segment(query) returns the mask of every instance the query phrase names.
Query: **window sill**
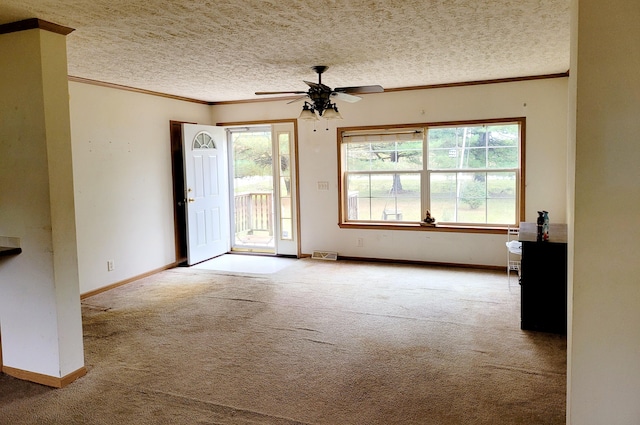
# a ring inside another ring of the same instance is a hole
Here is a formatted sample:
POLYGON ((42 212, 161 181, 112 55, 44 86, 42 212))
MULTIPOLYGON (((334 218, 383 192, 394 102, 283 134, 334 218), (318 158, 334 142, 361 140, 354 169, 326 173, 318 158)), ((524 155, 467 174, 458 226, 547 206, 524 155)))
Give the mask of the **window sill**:
POLYGON ((361 223, 339 223, 338 227, 346 229, 395 230, 424 231, 431 232, 473 233, 480 234, 506 234, 508 228, 504 227, 483 227, 449 225, 443 225, 437 224, 434 226, 424 226, 417 223, 396 223, 392 224, 386 223, 361 223))

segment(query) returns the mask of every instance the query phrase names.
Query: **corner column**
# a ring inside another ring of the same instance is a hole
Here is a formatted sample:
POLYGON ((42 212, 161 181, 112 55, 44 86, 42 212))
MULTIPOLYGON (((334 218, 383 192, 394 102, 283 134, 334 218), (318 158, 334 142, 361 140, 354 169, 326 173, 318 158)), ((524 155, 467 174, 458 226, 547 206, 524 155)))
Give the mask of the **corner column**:
POLYGON ((0 25, 0 153, 0 235, 18 241, 22 253, 0 258, 0 330, 2 338, 2 372, 23 379, 61 388, 85 373, 79 286, 73 180, 66 45, 66 35, 74 30, 37 19, 0 25))

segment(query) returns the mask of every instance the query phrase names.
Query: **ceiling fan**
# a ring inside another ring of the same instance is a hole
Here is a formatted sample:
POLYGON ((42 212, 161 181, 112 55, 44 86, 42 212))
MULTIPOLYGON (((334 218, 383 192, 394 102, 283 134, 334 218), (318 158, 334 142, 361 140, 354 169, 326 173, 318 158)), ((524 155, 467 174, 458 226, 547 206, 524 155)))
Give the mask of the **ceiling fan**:
POLYGON ((326 119, 342 119, 336 105, 332 100, 339 100, 353 103, 362 99, 354 94, 376 93, 380 93, 385 90, 379 85, 341 87, 333 89, 323 84, 322 83, 322 75, 328 68, 328 66, 313 66, 312 68, 318 75, 318 83, 304 81, 310 88, 306 91, 270 91, 256 92, 255 95, 296 94, 301 94, 305 95, 291 102, 307 98, 311 101, 305 101, 302 112, 299 118, 301 119, 318 120, 316 113, 326 119))

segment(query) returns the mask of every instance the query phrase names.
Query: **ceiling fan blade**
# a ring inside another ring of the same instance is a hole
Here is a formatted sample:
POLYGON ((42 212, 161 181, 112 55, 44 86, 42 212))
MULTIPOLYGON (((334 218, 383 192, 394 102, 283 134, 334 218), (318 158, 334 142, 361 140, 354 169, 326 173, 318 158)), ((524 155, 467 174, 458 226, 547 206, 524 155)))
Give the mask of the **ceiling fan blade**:
POLYGON ((378 85, 369 85, 365 86, 341 87, 334 90, 335 92, 352 93, 380 93, 384 92, 383 86, 378 85))
POLYGON ((304 81, 310 88, 318 90, 327 92, 331 92, 332 90, 331 88, 321 83, 317 83, 306 81, 304 81))
POLYGON ((255 95, 265 95, 284 94, 305 94, 308 92, 304 91, 265 91, 261 92, 255 92, 255 95))
POLYGON ((306 96, 302 96, 292 100, 286 103, 289 104, 294 103, 304 99, 308 98, 308 95, 304 95, 306 96))
POLYGON ((309 87, 314 88, 319 88, 320 86, 320 84, 314 82, 310 82, 305 80, 303 80, 309 87))
POLYGON ((356 102, 362 99, 361 97, 342 92, 337 92, 335 91, 331 93, 331 97, 335 98, 339 100, 347 102, 352 103, 356 102))

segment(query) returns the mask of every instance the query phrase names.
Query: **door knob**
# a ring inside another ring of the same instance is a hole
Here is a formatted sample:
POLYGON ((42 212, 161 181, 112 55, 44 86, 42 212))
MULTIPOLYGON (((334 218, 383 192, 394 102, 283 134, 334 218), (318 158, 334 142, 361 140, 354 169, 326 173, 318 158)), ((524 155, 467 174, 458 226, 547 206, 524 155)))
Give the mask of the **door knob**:
POLYGON ((195 202, 195 199, 193 198, 188 198, 188 202, 195 202))

